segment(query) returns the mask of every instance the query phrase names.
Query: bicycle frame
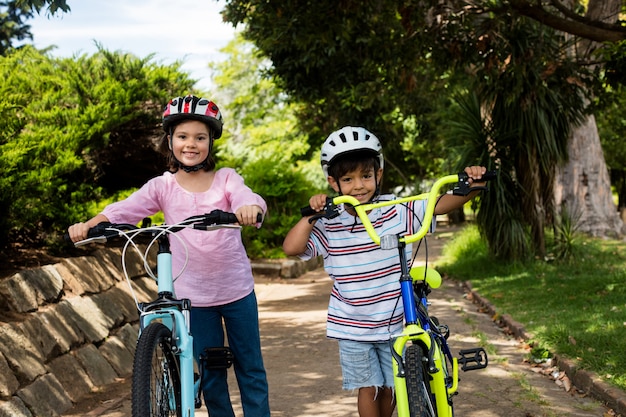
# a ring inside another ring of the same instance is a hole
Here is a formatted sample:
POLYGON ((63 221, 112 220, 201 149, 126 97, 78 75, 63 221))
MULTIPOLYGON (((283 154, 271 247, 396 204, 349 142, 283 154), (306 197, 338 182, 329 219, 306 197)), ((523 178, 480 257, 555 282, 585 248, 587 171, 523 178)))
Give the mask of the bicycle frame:
POLYGON ((181 401, 181 407, 182 415, 192 417, 195 411, 195 400, 198 390, 194 383, 194 371, 193 338, 190 331, 190 316, 191 302, 186 299, 180 300, 176 299, 173 283, 172 264, 172 256, 169 246, 168 234, 158 236, 159 247, 157 256, 158 292, 157 300, 147 303, 140 303, 138 307, 140 311, 140 334, 151 323, 157 321, 165 325, 175 337, 176 354, 179 358, 181 401))
MULTIPOLYGON (((152 417, 154 411, 160 416, 174 412, 180 417, 193 417, 199 404, 201 378, 195 381, 195 361, 193 347, 193 339, 190 329, 190 317, 191 303, 189 299, 177 299, 175 293, 169 235, 187 227, 199 230, 212 230, 220 228, 239 228, 235 214, 215 210, 210 213, 191 217, 173 226, 148 226, 139 228, 132 225, 103 223, 89 230, 88 239, 74 243, 79 246, 94 242, 102 243, 114 238, 123 237, 127 240, 121 255, 124 260, 128 246, 133 246, 142 256, 147 273, 157 281, 157 298, 151 302, 140 303, 135 299, 139 313, 139 322, 140 326, 137 351, 142 347, 142 354, 136 352, 133 370, 133 415, 139 414, 145 417, 147 407, 152 417), (158 243, 157 258, 157 275, 153 273, 147 262, 147 254, 156 241, 158 243), (150 242, 144 253, 140 251, 133 239, 143 233, 150 234, 150 242), (165 356, 155 363, 153 355, 160 346, 165 356), (141 395, 147 390, 151 396, 154 387, 154 398, 147 399, 141 395), (164 373, 157 375, 153 373, 155 367, 164 373), (151 383, 153 376, 157 386, 153 387, 151 383), (142 339, 145 330, 147 337, 142 339), (135 374, 136 369, 140 370, 139 374, 135 374), (153 322, 158 327, 150 326, 153 322), (136 392, 139 399, 135 400, 136 392), (136 401, 138 405, 135 411, 136 401)), ((129 288, 133 290, 123 261, 124 273, 129 283, 129 288)), ((197 369, 202 373, 202 357, 197 369)), ((259 215, 258 222, 262 221, 263 216, 259 215)))
MULTIPOLYGON (((409 401, 402 357, 408 343, 419 344, 425 352, 429 352, 429 367, 428 372, 431 377, 430 388, 435 398, 436 416, 453 416, 449 398, 457 392, 458 386, 458 362, 457 358, 452 357, 446 341, 438 332, 434 332, 431 325, 426 311, 427 307, 427 296, 416 298, 412 287, 413 283, 413 278, 408 270, 404 245, 400 243, 399 248, 402 270, 400 281, 402 298, 404 303, 405 325, 402 334, 396 337, 392 348, 394 379, 398 412, 398 417, 409 416, 409 401), (449 378, 448 362, 451 364, 452 378, 449 378), (423 306, 423 310, 417 309, 418 304, 423 306)), ((432 401, 430 405, 432 410, 432 401)))
MULTIPOLYGON (((401 334, 392 336, 392 348, 394 380, 398 417, 406 417, 410 416, 404 355, 408 345, 417 345, 422 348, 428 363, 426 371, 430 377, 429 390, 431 394, 427 400, 430 415, 445 417, 453 416, 453 411, 451 398, 458 390, 459 361, 451 353, 446 340, 447 334, 442 334, 438 324, 432 322, 427 313, 428 303, 427 298, 428 288, 437 288, 441 283, 441 277, 435 270, 423 268, 410 272, 406 252, 406 245, 421 239, 426 235, 431 225, 439 191, 445 185, 460 182, 460 175, 448 175, 436 181, 429 192, 409 197, 393 200, 362 204, 355 197, 342 195, 332 199, 333 205, 346 204, 351 205, 361 220, 370 238, 384 250, 398 249, 401 268, 400 286, 404 310, 405 325, 401 334), (421 228, 413 235, 401 236, 391 235, 379 236, 366 214, 375 208, 428 199, 421 228), (414 287, 420 294, 415 294, 414 287)), ((481 354, 474 356, 482 360, 484 352, 485 364, 479 363, 473 367, 464 366, 473 359, 463 358, 463 370, 478 369, 486 366, 487 357, 482 348, 462 352, 481 354)))

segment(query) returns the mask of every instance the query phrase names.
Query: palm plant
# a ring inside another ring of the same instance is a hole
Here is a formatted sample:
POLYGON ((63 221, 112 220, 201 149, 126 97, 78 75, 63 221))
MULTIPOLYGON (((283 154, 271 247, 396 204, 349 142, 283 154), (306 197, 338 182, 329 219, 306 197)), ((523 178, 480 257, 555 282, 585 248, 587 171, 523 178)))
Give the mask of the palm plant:
MULTIPOLYGON (((568 137, 573 126, 581 121, 584 113, 583 89, 577 81, 576 69, 563 52, 565 47, 564 40, 556 33, 526 19, 512 18, 495 30, 485 32, 483 39, 489 44, 483 51, 483 64, 476 67, 475 96, 460 100, 460 114, 454 127, 457 133, 451 136, 462 146, 475 148, 460 155, 482 155, 482 163, 499 168, 502 174, 493 186, 495 190, 482 198, 480 211, 477 221, 482 233, 487 237, 492 253, 502 258, 523 259, 533 255, 543 258, 546 254, 545 227, 552 224, 555 218, 553 192, 557 165, 566 161, 568 137)), ((459 165, 464 166, 476 161, 462 157, 459 165)))

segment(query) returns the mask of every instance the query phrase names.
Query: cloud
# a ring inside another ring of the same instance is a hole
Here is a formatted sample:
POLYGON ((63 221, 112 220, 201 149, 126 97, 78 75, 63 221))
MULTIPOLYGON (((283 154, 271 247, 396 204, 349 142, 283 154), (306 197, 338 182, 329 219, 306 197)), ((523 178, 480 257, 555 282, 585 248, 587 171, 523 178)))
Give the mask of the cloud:
POLYGON ((222 21, 220 11, 223 6, 216 1, 180 0, 106 0, 80 0, 75 2, 70 2, 71 13, 54 16, 38 16, 29 22, 36 47, 43 48, 54 45, 53 55, 66 57, 86 53, 91 54, 97 50, 96 41, 108 50, 128 52, 142 58, 154 53, 155 62, 170 63, 176 61, 183 62, 182 69, 189 72, 192 77, 199 80, 198 88, 209 89, 211 85, 208 64, 225 58, 219 51, 234 37, 235 29, 222 21))

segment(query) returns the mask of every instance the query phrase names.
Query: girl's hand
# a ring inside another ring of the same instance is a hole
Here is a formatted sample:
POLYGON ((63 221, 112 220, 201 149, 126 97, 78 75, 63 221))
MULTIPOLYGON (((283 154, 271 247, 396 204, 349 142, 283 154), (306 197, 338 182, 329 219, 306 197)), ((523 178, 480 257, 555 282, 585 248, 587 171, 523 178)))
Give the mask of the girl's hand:
POLYGON ((85 222, 77 223, 73 225, 68 228, 68 232, 70 239, 74 242, 87 239, 89 229, 103 222, 109 222, 109 220, 104 214, 99 214, 91 219, 85 222))
POLYGON ((68 233, 72 242, 76 242, 87 239, 87 235, 90 227, 87 223, 76 223, 68 228, 68 233))
POLYGON ((327 199, 327 195, 325 194, 319 194, 312 196, 309 201, 309 206, 317 212, 321 211, 325 207, 327 199))
POLYGON ((235 213, 238 220, 239 224, 244 225, 255 225, 258 223, 257 219, 258 213, 262 214, 263 212, 261 207, 257 205, 249 205, 247 206, 243 206, 238 209, 235 213))

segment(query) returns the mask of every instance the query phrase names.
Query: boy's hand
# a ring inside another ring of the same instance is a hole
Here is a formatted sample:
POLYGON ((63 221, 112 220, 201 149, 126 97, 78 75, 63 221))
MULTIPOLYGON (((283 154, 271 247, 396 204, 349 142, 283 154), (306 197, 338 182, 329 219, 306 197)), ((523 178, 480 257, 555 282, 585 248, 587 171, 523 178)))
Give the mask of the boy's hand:
POLYGON ((309 206, 317 212, 321 211, 325 207, 327 199, 327 195, 325 194, 319 194, 312 196, 309 201, 309 206))
POLYGON ((471 167, 466 167, 464 171, 469 177, 469 183, 472 184, 476 185, 480 185, 485 183, 484 181, 482 182, 479 181, 486 172, 487 171, 485 167, 479 166, 469 166, 471 167))

